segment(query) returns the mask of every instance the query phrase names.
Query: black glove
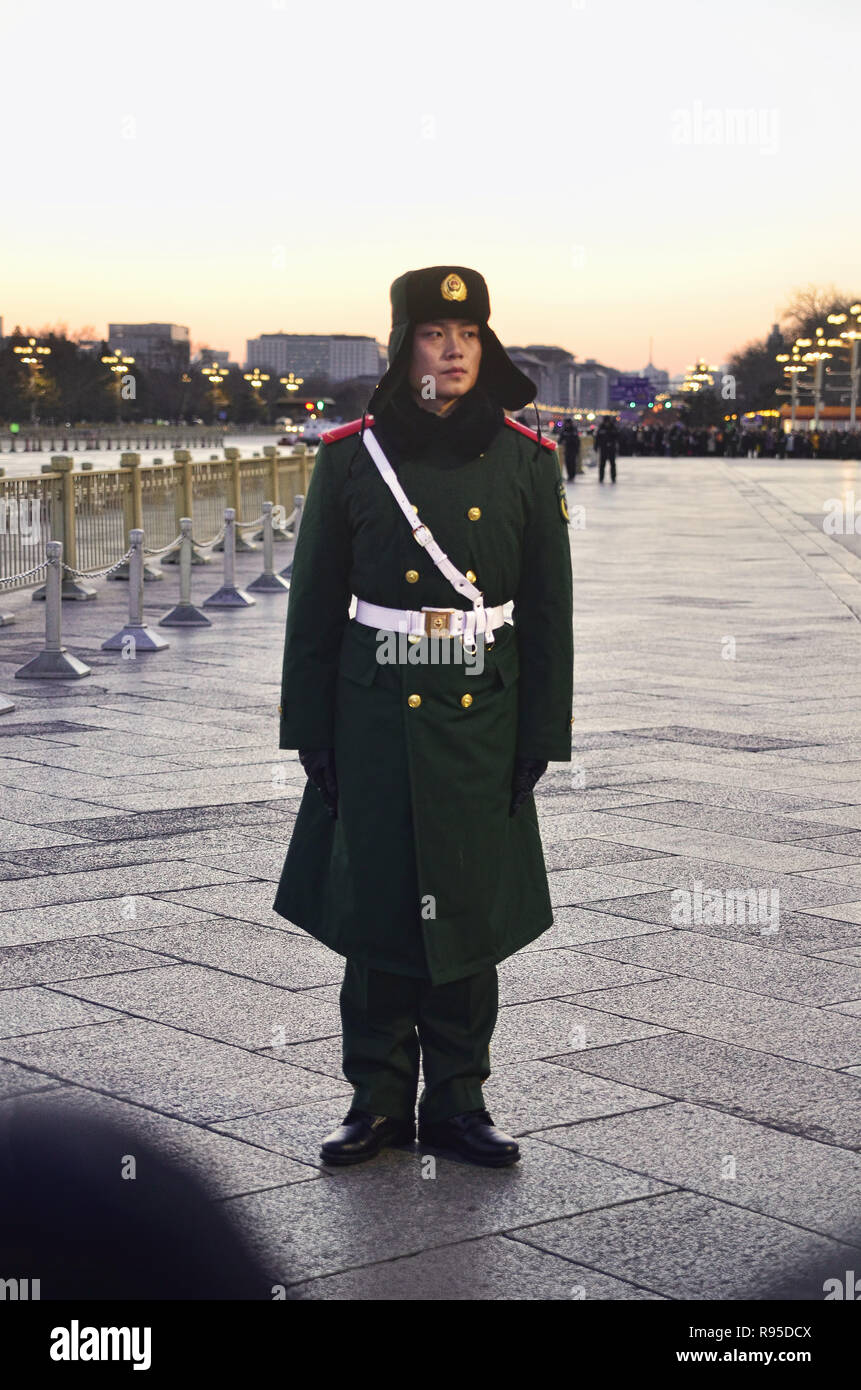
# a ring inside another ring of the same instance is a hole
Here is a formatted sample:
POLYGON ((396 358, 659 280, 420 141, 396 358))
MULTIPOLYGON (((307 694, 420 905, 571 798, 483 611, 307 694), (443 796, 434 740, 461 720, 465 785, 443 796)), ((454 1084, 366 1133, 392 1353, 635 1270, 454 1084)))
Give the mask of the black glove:
POLYGON ((298 756, 307 776, 319 790, 330 816, 337 819, 337 805, 338 791, 336 778, 334 752, 332 748, 318 750, 298 750, 298 756))
POLYGON ((512 817, 523 803, 528 798, 537 782, 546 770, 548 762, 516 757, 512 781, 512 799, 509 813, 512 817))

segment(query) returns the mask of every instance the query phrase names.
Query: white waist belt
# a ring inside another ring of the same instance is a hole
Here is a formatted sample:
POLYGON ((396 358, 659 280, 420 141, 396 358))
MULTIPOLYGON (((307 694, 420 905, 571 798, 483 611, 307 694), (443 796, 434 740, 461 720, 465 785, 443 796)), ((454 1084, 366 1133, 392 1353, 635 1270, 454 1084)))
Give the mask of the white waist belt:
POLYGON ((357 598, 356 621, 379 630, 404 632, 412 636, 461 636, 473 645, 477 634, 484 634, 487 645, 493 645, 492 630, 504 624, 504 604, 478 610, 444 609, 425 607, 420 610, 404 610, 377 605, 357 598))

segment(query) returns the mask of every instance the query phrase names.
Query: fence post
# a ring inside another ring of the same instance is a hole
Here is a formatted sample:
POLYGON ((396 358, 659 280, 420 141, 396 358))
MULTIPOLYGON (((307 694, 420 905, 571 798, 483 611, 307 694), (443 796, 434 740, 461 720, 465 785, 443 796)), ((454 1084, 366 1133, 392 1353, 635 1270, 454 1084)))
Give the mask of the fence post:
MULTIPOLYGON (((60 522, 60 537, 66 564, 77 569, 77 562, 74 460, 67 456, 56 456, 51 459, 51 470, 61 474, 60 485, 61 494, 60 505, 52 519, 60 522)), ((61 599, 66 600, 88 600, 97 598, 97 590, 91 585, 80 582, 73 576, 63 577, 61 584, 61 599)), ((32 593, 33 601, 46 600, 47 582, 32 593)))
MULTIPOLYGON (((268 445, 263 447, 263 453, 269 462, 269 490, 268 495, 272 500, 273 508, 277 508, 280 501, 280 460, 276 446, 268 445)), ((290 539, 289 535, 281 526, 273 525, 272 532, 273 540, 277 542, 286 541, 290 539)), ((254 538, 255 540, 266 539, 262 529, 254 538)))
MULTIPOLYGON (((120 459, 120 470, 127 469, 128 473, 123 479, 123 501, 126 533, 131 535, 134 530, 143 528, 141 457, 139 453, 123 452, 120 459)), ((145 582, 163 580, 164 576, 161 570, 154 568, 144 557, 143 566, 143 578, 145 582)), ((110 580, 128 580, 130 576, 130 564, 126 562, 106 577, 110 580)))
MULTIPOLYGON (((193 519, 193 468, 190 450, 176 449, 173 454, 174 464, 182 470, 179 485, 174 487, 175 512, 177 531, 181 532, 182 528, 181 523, 184 516, 193 519)), ((192 539, 191 560, 192 565, 211 564, 211 557, 202 553, 192 539)), ((180 563, 180 556, 176 550, 162 558, 161 565, 175 565, 180 563)))
POLYGON ((226 608, 248 607, 257 601, 235 585, 235 541, 236 531, 234 508, 226 508, 225 513, 225 533, 223 546, 224 556, 224 573, 222 586, 204 601, 203 606, 226 608))
MULTIPOLYGON (((232 446, 225 446, 224 453, 228 464, 227 475, 227 507, 233 510, 236 520, 241 517, 242 504, 241 499, 241 464, 239 448, 232 446)), ((255 551, 258 547, 249 541, 248 543, 236 527, 235 534, 235 548, 237 552, 255 551)), ((226 538, 211 547, 215 551, 224 550, 226 538)))
MULTIPOLYGON (((296 545, 298 542, 299 533, 304 506, 304 496, 300 494, 294 497, 294 506, 296 514, 293 529, 294 540, 293 553, 295 557, 296 545)), ((292 579, 293 563, 292 556, 290 562, 280 573, 286 580, 292 579)))
POLYGON ((15 672, 15 677, 23 679, 78 679, 91 673, 91 668, 67 651, 61 642, 62 584, 62 568, 63 544, 55 540, 46 542, 46 555, 48 566, 45 588, 46 594, 46 624, 45 647, 38 655, 15 672))
POLYGON ((160 621, 159 625, 176 626, 212 626, 211 621, 191 603, 192 541, 192 521, 190 517, 183 517, 180 521, 182 537, 180 548, 180 601, 160 621))
POLYGON ((148 652, 160 650, 169 646, 167 640, 149 628, 143 618, 144 559, 143 551, 144 531, 138 527, 130 531, 132 554, 128 563, 129 573, 129 616, 127 624, 116 634, 102 643, 102 650, 130 650, 133 658, 139 652, 148 652))
POLYGON ((267 500, 263 502, 263 517, 264 564, 262 573, 252 582, 248 584, 248 589, 254 591, 274 592, 289 590, 289 583, 274 572, 273 559, 273 528, 272 519, 273 503, 267 500))

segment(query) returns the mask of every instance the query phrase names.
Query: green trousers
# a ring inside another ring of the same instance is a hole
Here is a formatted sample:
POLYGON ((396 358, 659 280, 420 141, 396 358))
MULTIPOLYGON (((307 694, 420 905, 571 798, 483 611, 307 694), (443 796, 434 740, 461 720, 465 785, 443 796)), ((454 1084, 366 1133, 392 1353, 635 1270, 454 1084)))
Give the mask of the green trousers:
POLYGON ((348 959, 340 994, 343 1041, 343 1071, 356 1092, 351 1105, 374 1114, 409 1119, 415 1116, 420 1053, 425 1083, 418 1101, 420 1118, 435 1122, 484 1106, 481 1086, 490 1074, 489 1046, 498 1011, 498 980, 495 966, 461 979, 435 986, 429 980, 379 971, 348 959))

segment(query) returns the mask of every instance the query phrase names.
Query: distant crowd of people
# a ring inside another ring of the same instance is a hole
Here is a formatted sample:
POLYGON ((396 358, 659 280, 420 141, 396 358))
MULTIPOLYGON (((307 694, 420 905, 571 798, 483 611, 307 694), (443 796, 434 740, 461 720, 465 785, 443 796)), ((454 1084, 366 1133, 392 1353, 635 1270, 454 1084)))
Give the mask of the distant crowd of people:
POLYGON ((796 458, 861 459, 861 430, 796 430, 788 433, 774 425, 755 427, 731 423, 726 426, 693 427, 677 422, 664 426, 660 424, 620 424, 611 416, 605 416, 599 424, 582 429, 569 417, 555 431, 565 458, 567 475, 571 479, 585 445, 593 444, 598 458, 614 464, 616 455, 625 456, 706 457, 710 455, 732 458, 796 458))

